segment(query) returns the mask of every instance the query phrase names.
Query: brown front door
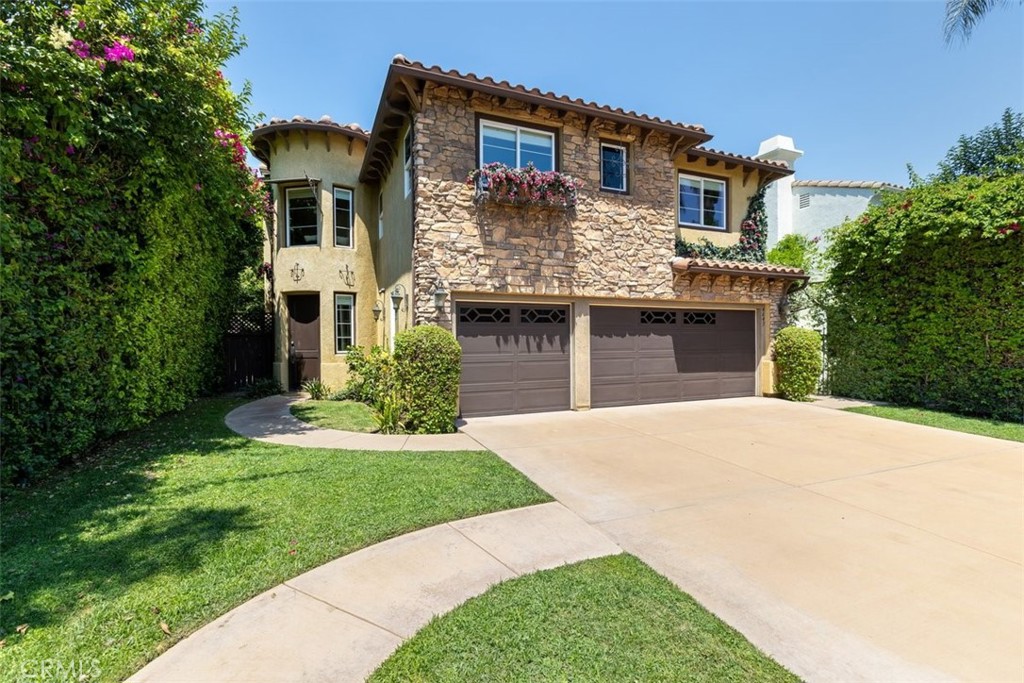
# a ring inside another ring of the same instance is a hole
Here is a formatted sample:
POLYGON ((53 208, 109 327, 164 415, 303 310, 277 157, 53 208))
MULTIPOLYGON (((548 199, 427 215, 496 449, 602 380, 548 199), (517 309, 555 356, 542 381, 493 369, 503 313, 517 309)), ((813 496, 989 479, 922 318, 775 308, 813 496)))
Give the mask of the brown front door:
POLYGON ((457 337, 463 352, 460 391, 460 406, 463 417, 563 410, 570 408, 570 339, 567 307, 554 305, 496 304, 461 304, 458 308, 457 337))
POLYGON ((297 390, 305 380, 320 378, 320 303, 318 294, 288 295, 289 325, 289 381, 290 389, 297 390))
POLYGON ((595 407, 665 402, 755 395, 756 388, 755 317, 753 311, 711 311, 652 308, 591 307, 591 405, 595 407))

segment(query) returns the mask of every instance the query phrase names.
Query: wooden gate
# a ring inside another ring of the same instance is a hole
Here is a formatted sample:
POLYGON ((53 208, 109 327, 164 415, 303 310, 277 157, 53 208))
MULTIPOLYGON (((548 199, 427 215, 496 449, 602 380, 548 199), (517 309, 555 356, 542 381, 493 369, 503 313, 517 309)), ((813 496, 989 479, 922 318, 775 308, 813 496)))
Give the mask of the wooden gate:
POLYGON ((259 312, 250 314, 240 314, 231 317, 224 340, 225 368, 224 380, 226 389, 238 389, 259 380, 271 378, 273 369, 274 335, 274 316, 272 312, 259 312))

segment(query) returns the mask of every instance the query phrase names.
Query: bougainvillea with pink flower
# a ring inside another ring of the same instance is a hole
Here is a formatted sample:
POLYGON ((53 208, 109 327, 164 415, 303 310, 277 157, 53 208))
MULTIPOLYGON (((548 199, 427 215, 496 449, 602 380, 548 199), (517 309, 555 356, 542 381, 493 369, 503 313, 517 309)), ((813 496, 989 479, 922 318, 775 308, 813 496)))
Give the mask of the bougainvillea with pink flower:
POLYGON ((268 200, 265 185, 248 169, 244 135, 256 123, 248 113, 248 91, 235 92, 221 74, 225 63, 242 49, 234 14, 209 18, 196 0, 112 3, 107 0, 35 0, 13 4, 0 21, 0 111, 0 203, 4 210, 0 292, 5 307, 0 322, 0 412, 4 417, 4 440, 0 476, 6 482, 31 478, 88 449, 97 439, 180 407, 211 384, 217 366, 221 327, 235 305, 240 274, 258 266, 268 200))
POLYGON ((495 161, 469 173, 467 183, 477 187, 477 198, 511 204, 550 206, 564 208, 574 207, 578 200, 578 192, 582 185, 581 181, 570 175, 554 171, 539 171, 532 163, 523 168, 513 168, 495 161))
MULTIPOLYGON (((984 174, 952 177, 940 174, 900 192, 885 193, 862 216, 835 229, 827 236, 826 314, 829 388, 839 395, 917 405, 1020 422, 1024 413, 1024 231, 1024 172, 1024 154, 1006 156, 984 174)), ((953 150, 969 159, 978 152, 963 144, 964 136, 953 150)))

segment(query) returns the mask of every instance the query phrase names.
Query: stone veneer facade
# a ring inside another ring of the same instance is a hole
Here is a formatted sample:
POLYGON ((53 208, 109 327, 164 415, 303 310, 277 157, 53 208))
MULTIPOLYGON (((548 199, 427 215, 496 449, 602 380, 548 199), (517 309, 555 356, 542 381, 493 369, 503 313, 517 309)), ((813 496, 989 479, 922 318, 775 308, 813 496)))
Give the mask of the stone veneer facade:
MULTIPOLYGON (((653 131, 641 145, 635 127, 617 131, 615 125, 597 120, 585 131, 585 117, 570 112, 561 117, 543 108, 530 113, 526 105, 439 84, 427 83, 422 96, 422 108, 415 117, 415 198, 413 268, 415 322, 452 326, 450 302, 442 312, 434 307, 433 287, 440 278, 456 300, 476 292, 529 298, 653 300, 705 304, 751 304, 767 314, 772 333, 783 324, 776 306, 785 293, 786 283, 757 278, 706 275, 674 278, 670 265, 677 233, 677 170, 703 172, 671 160, 668 135, 653 131), (584 181, 576 210, 506 205, 474 201, 475 189, 466 183, 467 175, 477 167, 477 116, 506 118, 558 129, 559 169, 584 181), (630 151, 630 194, 596 191, 600 184, 599 145, 602 140, 628 142, 630 151)), ((753 181, 748 188, 731 179, 729 233, 712 235, 735 239, 750 196, 758 189, 753 181)))

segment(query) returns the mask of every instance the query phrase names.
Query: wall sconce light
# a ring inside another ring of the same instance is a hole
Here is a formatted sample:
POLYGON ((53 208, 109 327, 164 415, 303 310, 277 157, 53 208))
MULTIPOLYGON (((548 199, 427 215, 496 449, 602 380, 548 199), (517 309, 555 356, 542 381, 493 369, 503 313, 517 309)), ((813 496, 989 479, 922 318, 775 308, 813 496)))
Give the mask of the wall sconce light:
POLYGON ((439 277, 435 284, 433 296, 435 308, 439 311, 443 311, 448 292, 445 288, 442 281, 439 277))
POLYGON ((402 303, 406 296, 406 290, 400 283, 395 286, 390 295, 393 307, 396 312, 400 309, 402 303))
POLYGON ((375 321, 379 321, 383 311, 383 307, 381 301, 377 300, 374 305, 372 309, 373 316, 375 321))
POLYGON ((343 268, 339 269, 339 276, 344 281, 347 286, 352 287, 355 285, 355 271, 351 269, 347 263, 343 268))

